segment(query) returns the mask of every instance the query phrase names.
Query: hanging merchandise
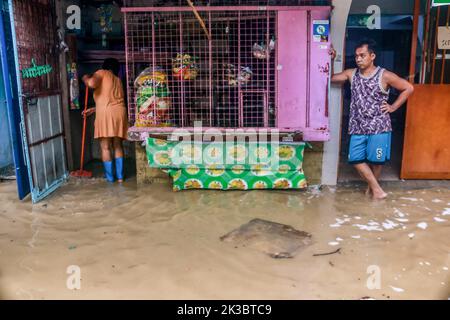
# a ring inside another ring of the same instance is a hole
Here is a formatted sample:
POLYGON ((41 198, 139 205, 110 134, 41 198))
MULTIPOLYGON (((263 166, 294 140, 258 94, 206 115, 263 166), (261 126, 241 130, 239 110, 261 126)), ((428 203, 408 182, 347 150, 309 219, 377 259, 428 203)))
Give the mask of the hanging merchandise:
POLYGON ((237 79, 237 75, 236 68, 234 65, 230 64, 225 64, 224 67, 227 80, 229 85, 232 86, 237 86, 238 84, 237 79))
POLYGON ((70 109, 73 110, 78 110, 80 109, 79 96, 79 83, 76 63, 72 63, 67 65, 67 68, 69 80, 70 102, 70 109))
POLYGON ((102 33, 102 45, 103 47, 107 47, 107 41, 106 43, 107 35, 107 34, 112 32, 113 31, 112 24, 112 6, 108 5, 102 5, 97 9, 99 14, 100 22, 100 26, 102 33))
POLYGON ((268 46, 266 44, 260 43, 262 44, 255 43, 252 49, 253 56, 258 59, 263 60, 265 60, 269 58, 271 53, 275 48, 275 39, 272 38, 268 46))
POLYGON ((135 86, 137 89, 136 99, 137 111, 136 127, 140 127, 171 126, 169 119, 170 119, 170 114, 171 102, 170 91, 168 87, 168 77, 162 68, 157 67, 155 68, 149 67, 142 72, 135 80, 135 86))
POLYGON ((176 58, 172 59, 173 63, 173 69, 172 69, 174 77, 186 80, 193 80, 197 78, 199 70, 196 62, 196 58, 193 57, 188 54, 184 54, 178 53, 176 58))
POLYGON ((69 52, 69 48, 67 44, 64 39, 65 35, 64 33, 64 29, 60 28, 59 28, 57 32, 58 34, 58 38, 59 42, 58 47, 61 51, 66 53, 69 52))
POLYGON ((31 62, 31 67, 29 68, 23 69, 21 70, 22 76, 25 79, 33 78, 37 78, 50 73, 53 71, 52 67, 49 65, 44 65, 40 66, 36 65, 35 59, 33 58, 31 62))
POLYGON ((251 80, 253 73, 250 67, 244 66, 242 66, 240 72, 238 72, 236 67, 232 64, 225 64, 224 66, 227 79, 229 85, 232 86, 236 86, 239 84, 243 85, 248 84, 251 80))
POLYGON ((245 84, 249 83, 253 74, 252 70, 248 67, 244 67, 246 66, 242 67, 241 66, 241 70, 238 77, 238 80, 241 84, 245 84))

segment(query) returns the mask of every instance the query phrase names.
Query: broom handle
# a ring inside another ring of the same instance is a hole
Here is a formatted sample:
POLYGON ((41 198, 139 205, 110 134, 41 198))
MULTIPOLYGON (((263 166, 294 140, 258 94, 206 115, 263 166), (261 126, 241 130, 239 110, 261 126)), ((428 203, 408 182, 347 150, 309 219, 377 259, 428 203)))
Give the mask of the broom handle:
POLYGON ((84 167, 84 159, 85 143, 86 133, 87 117, 86 110, 87 112, 88 99, 89 91, 89 87, 86 86, 85 100, 84 117, 83 125, 82 140, 81 157, 80 164, 81 162, 80 170, 83 171, 84 167))
POLYGON ((198 12, 198 11, 191 0, 187 0, 187 1, 189 5, 192 9, 195 16, 199 22, 205 33, 208 38, 208 40, 211 40, 211 35, 203 20, 198 12))

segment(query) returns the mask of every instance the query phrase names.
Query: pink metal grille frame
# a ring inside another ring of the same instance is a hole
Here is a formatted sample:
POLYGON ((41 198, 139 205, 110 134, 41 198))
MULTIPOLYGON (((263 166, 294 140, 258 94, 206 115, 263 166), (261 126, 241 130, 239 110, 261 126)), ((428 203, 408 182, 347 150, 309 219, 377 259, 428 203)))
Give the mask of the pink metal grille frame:
MULTIPOLYGON (((278 117, 279 110, 278 83, 278 51, 277 44, 267 60, 256 59, 252 54, 253 43, 268 45, 273 37, 277 43, 278 12, 308 12, 307 32, 310 33, 310 10, 329 12, 330 7, 308 6, 209 6, 197 8, 211 35, 210 41, 189 7, 141 7, 123 8, 126 39, 126 62, 128 103, 130 124, 134 126, 136 118, 136 89, 134 85, 135 79, 143 69, 150 66, 154 68, 161 67, 168 73, 172 104, 170 111, 171 127, 131 127, 130 131, 139 134, 153 132, 168 133, 179 127, 191 130, 196 121, 201 123, 204 129, 214 128, 223 130, 230 128, 246 128, 261 129, 280 128, 278 117), (171 68, 172 60, 179 53, 188 54, 198 58, 199 72, 198 79, 192 80, 174 79, 171 68), (249 83, 230 87, 226 75, 227 70, 225 66, 231 64, 239 71, 243 67, 248 67, 254 72, 249 83)), ((306 70, 308 98, 310 90, 311 71, 309 65, 306 70)), ((309 126, 310 109, 305 107, 305 126, 309 126)), ((296 128, 284 128, 283 132, 298 132, 296 128)), ((310 62, 310 51, 308 46, 308 65, 310 62)), ((325 131, 329 128, 323 127, 317 129, 325 131)))

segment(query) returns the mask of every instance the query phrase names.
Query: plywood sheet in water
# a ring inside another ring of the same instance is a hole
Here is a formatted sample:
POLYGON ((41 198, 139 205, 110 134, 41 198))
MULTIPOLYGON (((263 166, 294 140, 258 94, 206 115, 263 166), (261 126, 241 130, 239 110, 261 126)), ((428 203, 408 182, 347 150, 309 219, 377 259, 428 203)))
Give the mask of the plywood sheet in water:
POLYGON ((259 219, 255 219, 222 237, 221 240, 225 242, 234 243, 238 247, 249 247, 263 252, 273 258, 279 259, 286 258, 292 258, 303 248, 311 244, 311 236, 309 233, 297 230, 287 225, 277 223, 259 219))

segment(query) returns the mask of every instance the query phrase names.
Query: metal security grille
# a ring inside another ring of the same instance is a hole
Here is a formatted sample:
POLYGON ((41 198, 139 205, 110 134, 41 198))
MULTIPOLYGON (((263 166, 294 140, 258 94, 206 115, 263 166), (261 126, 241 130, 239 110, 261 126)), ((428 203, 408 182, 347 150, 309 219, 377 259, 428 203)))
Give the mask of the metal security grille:
POLYGON ((14 19, 19 60, 20 70, 28 68, 32 66, 32 59, 38 66, 49 65, 53 68, 52 72, 44 76, 26 79, 22 78, 22 91, 25 96, 41 95, 47 92, 54 92, 60 89, 58 54, 57 49, 56 36, 56 29, 51 0, 14 0, 14 19))
POLYGON ((424 24, 425 34, 422 45, 422 58, 420 72, 420 78, 418 83, 425 84, 450 84, 450 75, 449 50, 443 50, 438 48, 438 39, 439 27, 449 26, 450 20, 450 6, 431 7, 431 1, 427 1, 427 5, 425 15, 425 20, 424 24))
POLYGON ((28 138, 28 148, 30 155, 32 174, 36 191, 43 192, 67 173, 65 154, 64 136, 61 107, 60 102, 60 96, 56 95, 54 96, 42 97, 29 101, 28 106, 28 111, 26 115, 26 123, 28 138))
POLYGON ((13 0, 13 6, 14 22, 18 59, 22 98, 21 111, 22 125, 25 130, 23 138, 33 202, 40 201, 62 184, 67 177, 67 171, 63 119, 61 103, 59 71, 59 52, 57 46, 57 34, 53 0, 13 0), (49 73, 42 74, 34 71, 30 78, 23 75, 22 70, 32 67, 32 61, 38 66, 50 65, 52 69, 49 73))
MULTIPOLYGON (((196 6, 330 6, 332 1, 330 0, 196 0, 192 2, 194 2, 196 6)), ((186 6, 186 0, 124 0, 124 5, 127 7, 149 6, 156 7, 165 7, 186 6)))
POLYGON ((276 97, 276 52, 274 48, 276 32, 276 12, 267 10, 263 11, 243 10, 223 11, 202 9, 199 20, 189 8, 164 8, 168 11, 161 11, 157 8, 145 8, 145 12, 125 12, 128 99, 130 121, 139 126, 193 127, 195 122, 201 122, 204 127, 275 127, 276 113, 275 105, 276 97), (137 77, 146 67, 150 74, 150 91, 156 92, 156 98, 146 104, 145 99, 136 82, 137 77), (159 95, 164 97, 164 108, 158 98, 158 93, 161 83, 155 80, 159 76, 165 78, 164 89, 159 95))

